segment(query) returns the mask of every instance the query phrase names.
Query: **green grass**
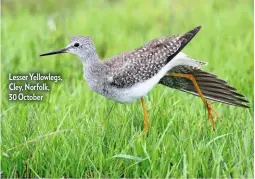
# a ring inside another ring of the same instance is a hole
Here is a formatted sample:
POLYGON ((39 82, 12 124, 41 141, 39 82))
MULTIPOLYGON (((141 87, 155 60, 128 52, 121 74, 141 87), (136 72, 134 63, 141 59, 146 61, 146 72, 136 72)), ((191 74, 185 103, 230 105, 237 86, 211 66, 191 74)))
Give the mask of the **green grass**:
POLYGON ((1 78, 2 82, 1 129, 1 175, 8 178, 23 177, 110 177, 114 178, 125 177, 158 177, 162 178, 177 177, 210 177, 214 178, 233 177, 237 178, 246 177, 253 178, 254 159, 253 148, 253 119, 254 100, 253 91, 253 1, 249 0, 245 1, 190 1, 186 0, 158 1, 83 1, 75 4, 71 1, 30 1, 4 1, 2 8, 2 55, 1 78), (40 59, 39 54, 64 47, 68 42, 71 35, 90 35, 95 42, 100 58, 106 58, 118 53, 135 48, 154 38, 179 33, 183 33, 199 25, 203 26, 200 32, 184 50, 187 54, 196 59, 210 62, 205 70, 213 73, 226 80, 248 98, 251 103, 251 109, 244 109, 217 103, 213 105, 223 118, 216 123, 217 130, 213 133, 201 100, 194 96, 161 86, 155 87, 145 99, 148 108, 151 125, 150 131, 147 137, 142 137, 143 123, 143 116, 139 100, 132 104, 118 104, 103 97, 91 91, 83 79, 81 62, 73 55, 59 55, 40 59), (46 99, 42 102, 8 102, 8 73, 26 73, 31 72, 36 72, 61 74, 64 80, 60 83, 48 83, 52 86, 50 93, 45 93, 46 99))

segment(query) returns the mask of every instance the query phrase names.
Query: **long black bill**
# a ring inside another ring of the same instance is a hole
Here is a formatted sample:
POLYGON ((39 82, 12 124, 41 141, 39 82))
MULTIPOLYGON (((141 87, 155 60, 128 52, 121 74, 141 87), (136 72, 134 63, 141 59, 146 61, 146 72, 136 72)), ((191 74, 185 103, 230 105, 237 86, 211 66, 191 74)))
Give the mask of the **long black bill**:
POLYGON ((65 53, 67 49, 68 48, 64 48, 62 49, 61 49, 47 53, 42 54, 39 56, 44 56, 53 55, 61 53, 65 53))

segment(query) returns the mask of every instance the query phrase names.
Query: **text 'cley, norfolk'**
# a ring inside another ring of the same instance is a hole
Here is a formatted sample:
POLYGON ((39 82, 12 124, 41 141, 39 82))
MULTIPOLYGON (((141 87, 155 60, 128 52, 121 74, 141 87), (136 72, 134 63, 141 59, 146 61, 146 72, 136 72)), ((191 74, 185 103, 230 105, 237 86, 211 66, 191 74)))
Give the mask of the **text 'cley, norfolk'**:
POLYGON ((10 83, 9 86, 9 90, 14 91, 22 92, 23 90, 32 91, 49 91, 49 86, 45 83, 39 84, 41 83, 34 84, 30 84, 26 83, 23 85, 18 85, 14 83, 10 83))

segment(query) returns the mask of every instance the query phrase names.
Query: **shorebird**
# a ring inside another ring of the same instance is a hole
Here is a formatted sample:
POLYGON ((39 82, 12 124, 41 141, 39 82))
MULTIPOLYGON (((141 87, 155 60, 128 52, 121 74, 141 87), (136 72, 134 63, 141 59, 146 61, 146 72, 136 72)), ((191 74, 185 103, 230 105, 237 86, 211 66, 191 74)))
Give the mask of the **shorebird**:
POLYGON ((122 103, 131 103, 137 99, 141 100, 142 109, 144 114, 144 131, 147 132, 149 127, 149 120, 148 115, 143 97, 157 84, 161 84, 170 88, 174 88, 200 97, 203 101, 204 105, 208 112, 208 117, 212 124, 213 129, 215 129, 215 120, 218 115, 212 107, 211 103, 207 102, 207 99, 224 103, 231 105, 248 108, 248 102, 244 96, 236 92, 235 88, 229 86, 226 81, 220 79, 215 75, 201 70, 201 67, 207 64, 207 62, 203 62, 193 59, 181 51, 200 30, 201 26, 199 26, 182 35, 175 35, 168 37, 163 37, 156 39, 150 41, 144 45, 134 50, 119 54, 108 59, 101 61, 91 38, 86 36, 78 36, 72 37, 70 42, 65 48, 47 53, 41 54, 40 56, 52 55, 62 53, 71 53, 79 56, 83 65, 83 75, 89 86, 92 90, 114 101, 122 103))

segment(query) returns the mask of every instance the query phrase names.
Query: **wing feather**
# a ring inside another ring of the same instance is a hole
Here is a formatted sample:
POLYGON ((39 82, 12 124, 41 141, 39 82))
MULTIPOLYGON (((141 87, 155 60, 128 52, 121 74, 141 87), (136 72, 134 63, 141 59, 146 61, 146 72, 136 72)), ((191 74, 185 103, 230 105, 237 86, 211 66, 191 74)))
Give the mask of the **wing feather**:
MULTIPOLYGON (((170 70, 169 73, 179 73, 190 74, 194 75, 195 78, 205 98, 215 101, 216 101, 242 107, 248 107, 248 100, 242 94, 238 93, 236 89, 228 85, 226 81, 219 79, 216 75, 203 71, 202 70, 187 66, 179 66, 170 70)), ((198 94, 192 82, 188 79, 179 77, 166 76, 161 79, 159 83, 169 87, 177 89, 186 92, 190 93, 194 95, 198 96, 198 94)))

